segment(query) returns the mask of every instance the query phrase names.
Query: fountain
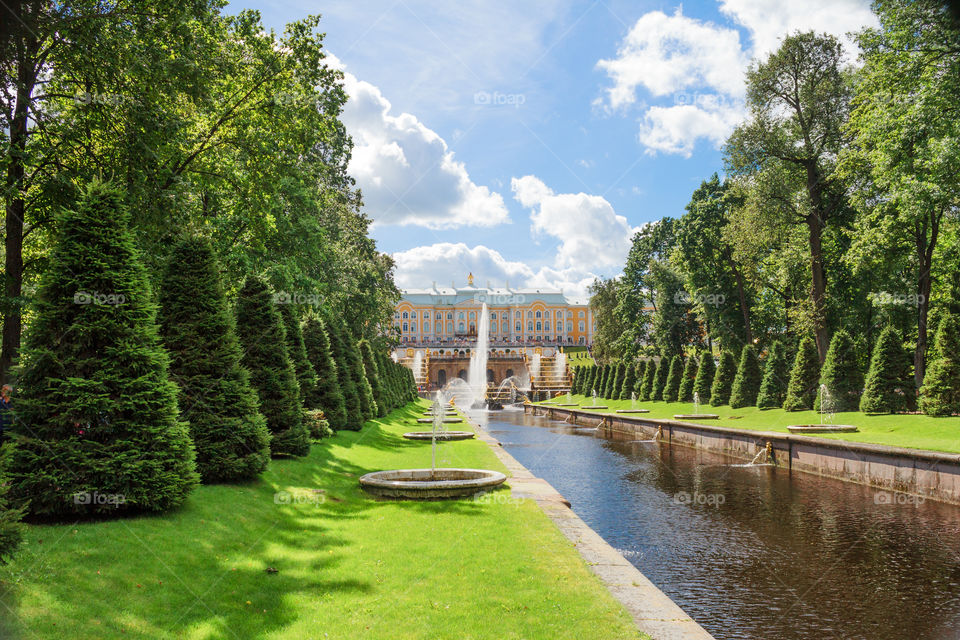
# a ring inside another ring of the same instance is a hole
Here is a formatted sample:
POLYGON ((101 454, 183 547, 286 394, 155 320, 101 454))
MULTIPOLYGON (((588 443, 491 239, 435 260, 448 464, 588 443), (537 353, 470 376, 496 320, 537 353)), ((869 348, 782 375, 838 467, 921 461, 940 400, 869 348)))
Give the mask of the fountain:
POLYGON ((434 458, 436 441, 463 440, 475 437, 472 431, 448 431, 445 425, 449 423, 459 423, 463 421, 448 403, 448 399, 442 391, 438 391, 435 403, 428 412, 431 417, 417 419, 417 423, 432 423, 433 427, 431 431, 408 432, 403 434, 404 438, 414 440, 431 440, 434 444, 434 458))
POLYGON ((597 393, 595 389, 592 389, 591 392, 592 403, 589 405, 581 405, 581 408, 588 409, 606 409, 609 408, 605 405, 597 405, 597 393))
POLYGON ((835 415, 835 407, 833 399, 826 385, 821 384, 819 388, 820 421, 820 425, 805 424, 807 425, 791 425, 786 428, 792 433, 824 433, 847 432, 858 432, 858 427, 851 425, 837 425, 833 424, 835 415))
POLYGON ((619 413, 647 413, 650 411, 646 409, 638 409, 636 405, 637 405, 637 400, 636 393, 632 391, 631 396, 631 409, 619 409, 614 412, 619 413))
POLYGON ((419 379, 422 373, 422 369, 423 359, 424 354, 422 350, 415 350, 412 365, 412 370, 416 378, 419 379))
POLYGON ((693 397, 693 404, 694 412, 690 414, 678 414, 674 415, 674 419, 681 420, 712 420, 719 419, 719 414, 712 414, 700 413, 700 400, 698 392, 694 392, 693 397))
MULTIPOLYGON (((473 437, 473 432, 458 432, 446 431, 443 426, 448 398, 444 391, 439 391, 434 406, 433 429, 428 432, 432 448, 431 467, 427 469, 410 469, 378 471, 363 475, 359 480, 360 485, 368 492, 381 497, 395 498, 422 499, 450 498, 470 495, 490 489, 503 483, 507 479, 503 473, 489 470, 462 468, 437 468, 437 441, 461 439, 454 434, 470 434, 464 437, 473 437)), ((405 438, 415 434, 404 434, 405 438)))
POLYGON ((489 314, 487 304, 483 302, 477 330, 477 344, 470 357, 467 381, 473 395, 472 401, 469 407, 474 408, 485 408, 487 395, 487 366, 489 346, 489 314))

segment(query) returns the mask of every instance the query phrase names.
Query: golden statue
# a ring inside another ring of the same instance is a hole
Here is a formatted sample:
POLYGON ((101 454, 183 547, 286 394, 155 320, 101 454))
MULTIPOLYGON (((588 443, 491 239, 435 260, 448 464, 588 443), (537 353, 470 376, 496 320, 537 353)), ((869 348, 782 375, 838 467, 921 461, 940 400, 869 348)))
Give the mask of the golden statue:
POLYGON ((468 286, 473 287, 474 285, 474 278, 472 272, 468 274, 468 286))

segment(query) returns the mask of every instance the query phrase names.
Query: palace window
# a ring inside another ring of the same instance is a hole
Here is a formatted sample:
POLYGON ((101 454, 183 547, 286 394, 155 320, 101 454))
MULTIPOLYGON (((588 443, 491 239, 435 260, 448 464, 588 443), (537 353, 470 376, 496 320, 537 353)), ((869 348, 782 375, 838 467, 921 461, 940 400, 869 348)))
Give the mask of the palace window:
POLYGON ((409 317, 409 313, 404 311, 402 315, 403 319, 408 319, 409 317))
POLYGON ((573 328, 573 326, 572 322, 567 322, 566 325, 566 331, 568 332, 572 332, 573 328))
POLYGON ((528 318, 533 318, 533 312, 528 310, 527 315, 528 318))
POLYGON ((585 323, 582 321, 580 321, 579 324, 579 331, 582 332, 585 330, 585 323))
POLYGON ((476 318, 476 312, 470 312, 469 316, 471 320, 475 320, 476 318))
POLYGON ((452 322, 448 322, 447 325, 447 333, 453 334, 453 324, 452 322))
POLYGON ((535 317, 539 319, 542 317, 542 314, 540 310, 539 310, 535 312, 535 317))
POLYGON ((448 312, 446 317, 448 321, 453 319, 453 314, 452 312, 448 312))
POLYGON ((471 333, 475 333, 476 331, 476 324, 472 322, 470 324, 470 331, 471 333))
POLYGON ((537 332, 541 332, 542 330, 542 324, 541 322, 537 322, 536 325, 536 330, 537 332))
POLYGON ((584 317, 584 311, 580 310, 582 311, 579 311, 579 317, 582 318, 584 317))
POLYGON ((459 332, 461 332, 461 334, 464 330, 464 326, 465 326, 463 322, 459 322, 458 327, 459 332))
POLYGON ((497 314, 494 312, 490 314, 491 320, 496 320, 497 318, 497 314))
POLYGON ((417 330, 417 325, 414 321, 414 323, 411 323, 411 330, 412 332, 416 332, 417 330))
POLYGON ((520 318, 522 317, 522 312, 518 310, 518 311, 515 312, 515 318, 519 319, 520 318))
POLYGON ((546 331, 550 331, 550 322, 548 321, 547 320, 544 324, 544 330, 546 331))
POLYGON ((461 311, 458 315, 458 319, 460 320, 464 320, 465 318, 465 314, 462 312, 461 311))
POLYGON ((400 314, 399 312, 395 312, 394 317, 395 319, 399 319, 400 318, 400 314))
POLYGON ((405 322, 404 324, 403 322, 403 332, 408 332, 409 328, 409 324, 405 322))
POLYGON ((534 329, 534 323, 532 322, 528 322, 528 332, 532 332, 534 329))
POLYGON ((442 320, 442 314, 441 312, 437 312, 436 315, 436 320, 442 320))
POLYGON ((417 318, 417 313, 418 312, 415 311, 411 312, 411 318, 417 318))
POLYGON ((423 323, 423 331, 426 333, 430 331, 430 323, 427 321, 423 323))
POLYGON ((507 312, 503 312, 501 316, 501 319, 506 320, 508 319, 508 314, 507 312))

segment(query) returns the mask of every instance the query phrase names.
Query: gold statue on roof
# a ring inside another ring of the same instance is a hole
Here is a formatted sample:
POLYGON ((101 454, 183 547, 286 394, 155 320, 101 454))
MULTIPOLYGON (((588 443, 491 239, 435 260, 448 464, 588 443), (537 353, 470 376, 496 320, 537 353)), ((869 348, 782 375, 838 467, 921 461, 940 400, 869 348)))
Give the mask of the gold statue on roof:
POLYGON ((468 286, 473 287, 474 285, 474 277, 471 271, 468 276, 468 286))

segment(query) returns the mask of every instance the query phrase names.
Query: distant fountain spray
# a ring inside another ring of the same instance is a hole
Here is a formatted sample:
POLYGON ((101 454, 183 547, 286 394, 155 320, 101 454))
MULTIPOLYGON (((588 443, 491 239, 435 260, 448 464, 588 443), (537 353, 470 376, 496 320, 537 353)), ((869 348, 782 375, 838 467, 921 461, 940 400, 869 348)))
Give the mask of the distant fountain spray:
POLYGON ((468 371, 468 376, 467 380, 473 396, 472 407, 479 407, 485 404, 487 392, 487 367, 489 344, 489 316, 487 304, 483 303, 477 330, 477 342, 475 348, 471 354, 468 371))

